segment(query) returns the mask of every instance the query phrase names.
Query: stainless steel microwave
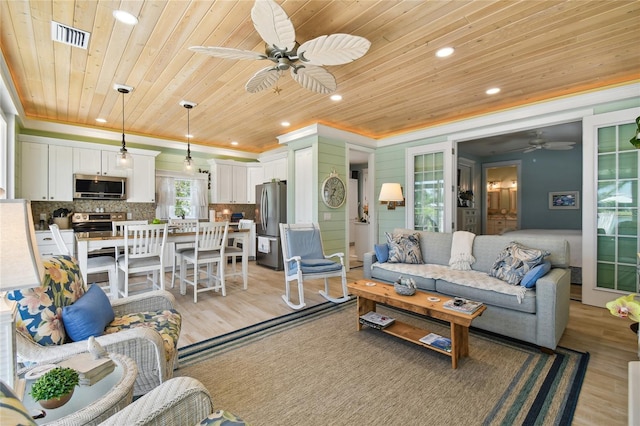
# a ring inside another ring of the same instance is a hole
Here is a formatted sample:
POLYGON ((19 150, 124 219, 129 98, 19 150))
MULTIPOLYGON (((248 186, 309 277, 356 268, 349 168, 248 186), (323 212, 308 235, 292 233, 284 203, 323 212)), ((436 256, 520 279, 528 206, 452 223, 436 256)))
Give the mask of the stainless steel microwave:
POLYGON ((109 199, 114 200, 118 199, 122 200, 126 198, 127 179, 123 177, 119 177, 91 175, 74 174, 74 199, 97 199, 104 200, 109 199))

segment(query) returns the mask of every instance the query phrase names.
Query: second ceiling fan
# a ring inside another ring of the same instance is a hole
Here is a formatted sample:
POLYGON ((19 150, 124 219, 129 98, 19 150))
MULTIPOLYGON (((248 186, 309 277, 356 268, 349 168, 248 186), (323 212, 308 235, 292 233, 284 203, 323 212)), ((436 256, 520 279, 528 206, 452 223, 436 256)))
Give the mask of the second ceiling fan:
POLYGON ((222 47, 193 46, 188 48, 192 51, 226 59, 271 60, 274 64, 259 71, 245 84, 246 92, 254 93, 267 89, 275 85, 284 71, 290 70, 291 77, 303 87, 314 92, 325 94, 334 92, 337 88, 335 77, 321 66, 328 65, 338 65, 351 62, 363 56, 368 50, 371 43, 365 38, 341 33, 321 36, 298 45, 295 39, 295 31, 292 23, 285 11, 272 0, 256 0, 251 12, 251 17, 255 28, 266 44, 265 53, 222 47))
POLYGON ((536 131, 534 139, 530 140, 528 143, 529 146, 523 148, 519 148, 512 151, 520 151, 524 153, 527 153, 542 149, 553 150, 570 150, 574 148, 575 142, 563 141, 548 141, 543 138, 543 131, 536 131))

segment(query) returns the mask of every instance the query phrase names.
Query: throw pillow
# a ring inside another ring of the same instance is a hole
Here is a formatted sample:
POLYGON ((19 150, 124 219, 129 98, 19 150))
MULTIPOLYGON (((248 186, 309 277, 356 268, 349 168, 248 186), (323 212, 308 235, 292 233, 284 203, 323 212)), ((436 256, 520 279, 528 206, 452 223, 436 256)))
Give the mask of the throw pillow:
POLYGON ((103 334, 106 327, 110 322, 114 320, 114 311, 108 298, 102 289, 96 285, 92 285, 85 294, 72 305, 64 307, 62 311, 62 318, 67 334, 72 341, 80 341, 88 339, 91 336, 99 336, 103 334))
POLYGON ((377 260, 379 263, 383 263, 387 262, 389 255, 389 249, 387 244, 386 243, 384 244, 376 244, 374 245, 374 249, 377 260))
POLYGON ((535 286, 537 279, 543 276, 550 271, 551 267, 551 261, 544 261, 543 263, 536 266, 526 273, 521 282, 520 285, 527 288, 531 288, 535 286))
POLYGON ((22 402, 5 382, 0 380, 0 418, 3 424, 12 425, 36 425, 28 411, 22 402))
POLYGON ((423 263, 420 245, 419 233, 410 234, 406 235, 402 234, 393 234, 385 233, 389 250, 388 263, 422 264, 423 263))
POLYGON ((45 275, 41 286, 29 289, 11 291, 7 293, 8 299, 16 301, 19 315, 16 325, 17 331, 32 338, 35 342, 41 345, 57 345, 65 343, 66 335, 62 319, 62 308, 73 303, 85 293, 86 289, 78 265, 72 257, 63 255, 43 259, 43 265, 45 269, 45 275))
POLYGON ((247 424, 240 418, 234 414, 223 410, 217 410, 208 416, 199 423, 200 426, 241 426, 247 424))
POLYGON ((521 281, 526 273, 539 264, 543 262, 544 257, 549 255, 550 253, 546 251, 526 247, 515 242, 511 242, 505 249, 500 252, 488 275, 495 277, 513 285, 518 285, 521 281))

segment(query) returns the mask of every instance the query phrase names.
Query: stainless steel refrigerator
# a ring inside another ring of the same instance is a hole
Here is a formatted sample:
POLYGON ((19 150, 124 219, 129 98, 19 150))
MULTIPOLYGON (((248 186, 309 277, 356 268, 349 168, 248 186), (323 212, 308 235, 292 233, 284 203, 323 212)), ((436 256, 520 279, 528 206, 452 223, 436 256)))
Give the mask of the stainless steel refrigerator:
POLYGON ((257 243, 256 258, 257 264, 269 267, 279 271, 283 269, 283 259, 281 245, 279 223, 287 223, 287 191, 285 182, 271 182, 256 186, 256 225, 257 243))

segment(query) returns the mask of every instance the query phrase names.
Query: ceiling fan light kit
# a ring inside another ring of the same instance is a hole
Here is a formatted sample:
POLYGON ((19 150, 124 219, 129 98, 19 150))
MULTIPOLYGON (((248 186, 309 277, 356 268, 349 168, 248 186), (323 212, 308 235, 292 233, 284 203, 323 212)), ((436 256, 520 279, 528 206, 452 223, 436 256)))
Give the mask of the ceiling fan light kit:
POLYGON ((251 16, 255 29, 266 43, 265 54, 249 51, 223 47, 191 46, 191 51, 225 59, 269 60, 273 62, 272 66, 261 69, 246 83, 245 90, 250 93, 255 93, 274 87, 284 71, 289 70, 292 78, 304 88, 317 93, 326 94, 334 92, 337 88, 335 77, 322 67, 349 63, 365 55, 371 44, 366 38, 340 33, 320 36, 299 45, 295 39, 295 30, 291 21, 285 11, 274 0, 256 0, 251 12, 251 16))

